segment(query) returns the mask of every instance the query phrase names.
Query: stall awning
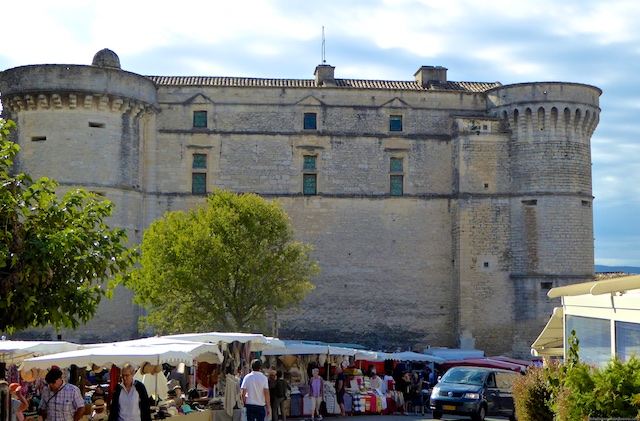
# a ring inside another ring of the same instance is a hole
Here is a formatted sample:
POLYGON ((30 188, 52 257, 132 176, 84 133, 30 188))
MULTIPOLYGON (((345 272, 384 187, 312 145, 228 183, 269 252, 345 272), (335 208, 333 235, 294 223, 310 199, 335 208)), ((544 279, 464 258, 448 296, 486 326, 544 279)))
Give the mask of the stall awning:
POLYGON ((533 354, 540 356, 553 356, 560 357, 564 356, 564 341, 563 318, 563 311, 561 307, 556 307, 550 319, 541 333, 531 346, 533 354))

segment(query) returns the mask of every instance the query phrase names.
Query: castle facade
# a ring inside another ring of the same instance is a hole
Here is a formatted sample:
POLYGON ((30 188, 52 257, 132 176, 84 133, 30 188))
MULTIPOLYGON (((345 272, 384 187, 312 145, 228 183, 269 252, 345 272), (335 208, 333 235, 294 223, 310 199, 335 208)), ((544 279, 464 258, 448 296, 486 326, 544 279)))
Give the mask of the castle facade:
MULTIPOLYGON (((322 271, 314 281, 316 286, 297 310, 278 315, 279 337, 362 343, 374 349, 421 349, 431 346, 478 348, 490 354, 526 355, 556 303, 545 294, 551 288, 594 279, 594 252, 590 139, 599 121, 599 88, 575 83, 544 82, 513 84, 448 81, 445 67, 422 66, 409 82, 335 78, 333 66, 319 65, 312 80, 223 77, 144 76, 122 70, 117 55, 108 49, 97 52, 92 65, 30 65, 0 72, 3 115, 19 124, 13 139, 21 146, 15 171, 54 178, 65 189, 80 187, 102 194, 117 205, 109 225, 127 228, 132 242, 139 243, 147 226, 168 211, 192 209, 216 188, 255 193, 282 203, 300 241, 311 243, 322 271)), ((62 332, 62 339, 83 342, 137 338, 140 310, 131 305, 131 292, 120 288, 112 301, 104 301, 97 317, 78 330, 62 332)))

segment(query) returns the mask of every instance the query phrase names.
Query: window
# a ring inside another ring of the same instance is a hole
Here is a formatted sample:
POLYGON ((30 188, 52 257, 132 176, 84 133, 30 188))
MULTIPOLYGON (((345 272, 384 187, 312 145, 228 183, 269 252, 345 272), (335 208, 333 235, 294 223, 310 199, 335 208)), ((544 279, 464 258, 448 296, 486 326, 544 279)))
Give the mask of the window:
POLYGON ((317 175, 315 174, 303 174, 303 194, 306 195, 316 195, 317 193, 317 175))
POLYGON ((192 194, 206 194, 206 173, 192 173, 192 194))
POLYGON ((193 116, 193 127, 200 128, 206 128, 207 126, 207 111, 194 111, 193 116))
POLYGON ((96 128, 105 128, 106 126, 106 124, 105 123, 97 122, 89 122, 88 125, 89 127, 96 128))
POLYGON ((316 156, 304 156, 304 160, 303 169, 306 170, 316 170, 316 156))
POLYGON ((395 196, 403 196, 403 158, 391 157, 390 160, 390 195, 395 196))
POLYGON ((566 325, 565 329, 567 337, 565 339, 565 345, 568 350, 568 337, 573 329, 575 330, 577 339, 579 339, 580 353, 581 360, 594 365, 603 366, 608 362, 611 357, 611 322, 607 319, 600 319, 569 315, 565 315, 566 325))
POLYGON ((206 171, 200 171, 202 170, 206 170, 207 166, 207 154, 193 154, 192 169, 195 170, 192 174, 192 194, 206 194, 206 171))
POLYGON ((317 163, 317 156, 305 155, 303 158, 303 195, 317 195, 317 176, 316 172, 317 168, 316 161, 317 163))
POLYGON ((35 142, 38 141, 45 141, 47 140, 46 136, 34 136, 30 139, 35 142))
POLYGON ((317 128, 317 114, 315 113, 304 113, 304 129, 307 130, 316 130, 317 128))
POLYGON ((192 168, 195 169, 205 169, 207 168, 206 163, 206 157, 208 157, 204 154, 194 154, 193 157, 193 161, 192 168))
POLYGON ((402 115, 391 115, 390 118, 389 130, 392 131, 403 131, 403 120, 402 115))

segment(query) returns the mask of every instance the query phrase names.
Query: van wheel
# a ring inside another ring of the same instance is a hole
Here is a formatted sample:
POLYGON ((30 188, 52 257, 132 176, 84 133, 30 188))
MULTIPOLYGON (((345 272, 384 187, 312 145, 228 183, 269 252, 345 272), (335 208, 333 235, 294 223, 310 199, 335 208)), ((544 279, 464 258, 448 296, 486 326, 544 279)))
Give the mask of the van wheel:
POLYGON ((481 405, 480 409, 478 411, 472 418, 474 421, 484 421, 486 416, 486 409, 484 405, 481 405))
POLYGON ((432 418, 435 419, 441 419, 442 415, 442 413, 438 411, 436 411, 434 410, 432 414, 432 418))

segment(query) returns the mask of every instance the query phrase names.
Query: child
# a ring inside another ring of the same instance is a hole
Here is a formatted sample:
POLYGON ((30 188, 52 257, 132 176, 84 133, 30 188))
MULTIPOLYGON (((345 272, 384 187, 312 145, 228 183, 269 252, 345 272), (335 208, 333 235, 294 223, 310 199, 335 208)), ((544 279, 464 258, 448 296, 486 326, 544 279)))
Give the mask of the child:
POLYGON ((92 407, 93 411, 90 419, 93 421, 103 421, 108 419, 108 416, 105 411, 106 409, 106 404, 104 400, 102 399, 97 399, 94 403, 92 407))
POLYGON ((29 404, 25 397, 22 394, 22 390, 21 386, 17 383, 10 383, 9 388, 11 395, 11 407, 12 421, 24 421, 24 416, 23 411, 28 410, 29 404))

